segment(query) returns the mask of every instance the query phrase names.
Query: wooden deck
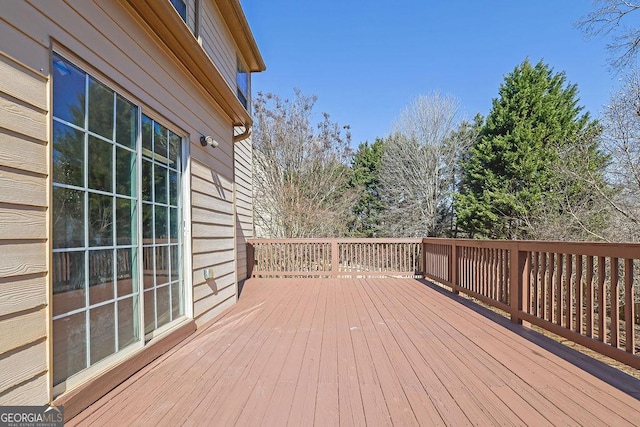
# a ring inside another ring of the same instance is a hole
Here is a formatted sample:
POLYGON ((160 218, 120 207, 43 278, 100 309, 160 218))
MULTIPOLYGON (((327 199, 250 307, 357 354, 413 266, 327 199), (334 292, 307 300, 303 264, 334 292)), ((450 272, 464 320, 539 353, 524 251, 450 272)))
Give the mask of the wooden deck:
POLYGON ((476 305, 426 282, 410 279, 252 279, 247 282, 237 304, 179 346, 145 368, 70 421, 67 425, 239 425, 282 426, 333 425, 638 425, 640 421, 640 381, 552 341, 476 305))

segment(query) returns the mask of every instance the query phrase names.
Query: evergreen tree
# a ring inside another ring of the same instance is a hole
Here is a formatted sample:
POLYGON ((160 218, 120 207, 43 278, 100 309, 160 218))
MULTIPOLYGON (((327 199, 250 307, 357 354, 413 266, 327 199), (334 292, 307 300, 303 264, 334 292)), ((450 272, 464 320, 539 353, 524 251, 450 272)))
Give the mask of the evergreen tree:
POLYGON ((379 189, 380 182, 379 175, 382 159, 383 139, 377 138, 371 145, 367 142, 360 144, 352 162, 352 170, 351 187, 357 188, 359 196, 353 208, 352 219, 349 228, 350 234, 355 237, 379 237, 381 228, 381 213, 383 209, 383 203, 380 196, 379 189))
POLYGON ((457 225, 473 237, 506 238, 530 238, 535 236, 535 224, 541 222, 551 213, 562 216, 573 200, 583 199, 585 188, 562 172, 567 164, 574 164, 595 172, 606 162, 606 157, 599 152, 596 145, 585 142, 598 126, 578 104, 578 87, 574 84, 567 84, 565 73, 556 73, 542 61, 535 65, 526 60, 506 76, 499 90, 499 97, 493 100, 492 109, 473 147, 464 171, 465 175, 460 193, 456 199, 457 225), (585 150, 592 160, 584 162, 573 156, 585 156, 585 150))

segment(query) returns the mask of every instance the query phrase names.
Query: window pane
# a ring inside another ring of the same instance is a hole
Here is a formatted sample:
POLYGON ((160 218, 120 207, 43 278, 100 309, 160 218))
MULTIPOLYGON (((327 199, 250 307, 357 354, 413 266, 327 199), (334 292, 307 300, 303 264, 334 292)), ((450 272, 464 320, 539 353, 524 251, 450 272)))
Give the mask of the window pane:
POLYGON ((169 227, 170 243, 177 243, 179 234, 179 226, 180 226, 178 210, 177 208, 170 208, 170 218, 169 227))
POLYGON ((171 268, 171 275, 170 280, 173 281, 179 280, 180 264, 180 249, 179 245, 170 245, 171 268))
POLYGON ((52 309, 54 317, 86 306, 85 291, 85 251, 78 251, 76 252, 59 252, 53 253, 52 261, 53 265, 52 271, 53 279, 53 296, 52 309))
POLYGON ((113 177, 112 160, 112 144, 95 137, 89 135, 88 148, 88 187, 94 189, 108 192, 112 192, 112 181, 113 177))
POLYGON ((167 193, 168 192, 167 185, 167 170, 164 166, 154 165, 155 198, 155 203, 167 204, 167 193))
POLYGON ((176 206, 178 205, 178 191, 179 187, 178 176, 177 172, 169 171, 169 194, 170 192, 169 200, 169 204, 176 206))
POLYGON ((135 148, 137 128, 137 110, 136 106, 118 94, 116 97, 116 142, 117 142, 130 148, 135 148))
POLYGON ((58 384, 65 380, 70 376, 85 368, 87 356, 86 351, 86 313, 83 312, 59 319, 53 320, 53 351, 54 361, 53 365, 54 385, 58 384))
POLYGON ((156 259, 155 258, 156 278, 156 286, 160 286, 169 282, 169 247, 165 246, 156 247, 155 253, 156 259))
POLYGON ((172 321, 184 314, 182 298, 183 298, 182 287, 180 282, 174 282, 171 284, 172 312, 172 321))
POLYGON ((136 257, 134 256, 135 250, 133 249, 118 249, 116 258, 117 292, 118 297, 129 295, 137 291, 137 285, 135 282, 134 272, 136 269, 136 257))
POLYGON ((142 164, 142 199, 146 201, 152 201, 152 194, 153 172, 153 164, 149 161, 143 159, 142 164))
POLYGON ((116 190, 118 194, 131 196, 135 196, 136 157, 134 153, 120 148, 116 148, 116 190))
POLYGON ((68 184, 83 187, 84 185, 84 133, 55 121, 53 123, 53 180, 58 183, 68 184))
POLYGON ((249 75, 244 69, 242 65, 238 61, 237 80, 237 94, 238 98, 243 106, 248 110, 249 81, 249 75))
POLYGON ((130 199, 116 198, 116 245, 131 245, 136 243, 135 227, 136 215, 135 202, 130 199))
POLYGON ((143 203, 143 240, 144 238, 143 244, 149 244, 153 243, 153 205, 145 203, 143 203))
POLYGON ((144 115, 142 115, 142 155, 151 158, 152 156, 152 143, 153 123, 151 119, 144 115))
POLYGON ((109 300, 114 299, 114 277, 113 254, 113 250, 100 250, 98 251, 89 251, 89 301, 91 305, 109 300))
POLYGON ((153 247, 143 247, 143 266, 144 284, 143 282, 144 289, 151 289, 154 285, 154 267, 155 251, 153 247))
POLYGON ((65 248, 84 247, 85 243, 84 228, 85 209, 84 208, 84 191, 53 187, 53 248, 65 248))
POLYGON ((118 311, 118 338, 119 350, 135 342, 139 341, 138 326, 138 297, 132 297, 117 301, 118 311))
POLYGON ((113 197, 93 193, 89 193, 89 246, 113 246, 113 197))
POLYGON ((164 286, 157 289, 156 293, 157 297, 157 327, 161 326, 168 323, 171 319, 170 286, 164 286))
POLYGON ((170 163, 169 161, 171 167, 179 170, 180 168, 178 161, 181 151, 181 138, 173 132, 169 131, 169 157, 170 163))
POLYGON ((155 206, 155 243, 167 243, 168 234, 167 231, 167 208, 162 206, 155 206))
POLYGON ((63 59, 59 55, 53 54, 53 115, 58 118, 84 128, 85 124, 85 73, 81 71, 70 63, 63 59))
POLYGON ((89 86, 89 112, 88 116, 89 120, 89 130, 113 141, 114 123, 114 92, 96 80, 90 77, 89 86))
POLYGON ((246 94, 248 91, 248 73, 243 69, 242 65, 238 64, 237 78, 237 82, 238 88, 242 93, 246 94))
POLYGON ((184 21, 186 22, 187 18, 187 9, 186 4, 184 0, 170 0, 176 10, 183 20, 184 21))
POLYGON ((144 312, 145 330, 145 334, 150 332, 155 329, 155 300, 154 289, 144 292, 144 312))
POLYGON ((115 306, 113 302, 90 310, 90 343, 91 365, 116 352, 115 343, 115 306))
POLYGON ((168 149, 167 132, 167 128, 155 122, 154 125, 154 150, 155 154, 154 158, 157 162, 164 163, 168 163, 168 149))

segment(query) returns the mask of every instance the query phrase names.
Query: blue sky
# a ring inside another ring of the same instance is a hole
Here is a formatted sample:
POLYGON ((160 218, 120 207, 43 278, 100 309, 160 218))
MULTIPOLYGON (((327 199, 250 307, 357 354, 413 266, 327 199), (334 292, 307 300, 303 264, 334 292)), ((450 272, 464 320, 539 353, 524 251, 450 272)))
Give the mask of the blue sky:
POLYGON ((596 118, 618 84, 619 77, 609 72, 604 39, 587 39, 574 23, 595 8, 590 0, 401 0, 393 1, 367 0, 326 0, 322 1, 290 0, 241 0, 242 5, 267 66, 267 72, 252 75, 252 91, 274 92, 284 98, 292 98, 294 86, 300 88, 305 95, 318 95, 315 111, 319 121, 321 112, 326 112, 341 125, 350 124, 353 146, 387 135, 400 111, 415 97, 435 91, 455 96, 460 101, 462 116, 469 119, 478 113, 486 115, 504 77, 527 57, 534 63, 542 59, 557 71, 565 71, 569 82, 578 84, 581 103, 596 118))

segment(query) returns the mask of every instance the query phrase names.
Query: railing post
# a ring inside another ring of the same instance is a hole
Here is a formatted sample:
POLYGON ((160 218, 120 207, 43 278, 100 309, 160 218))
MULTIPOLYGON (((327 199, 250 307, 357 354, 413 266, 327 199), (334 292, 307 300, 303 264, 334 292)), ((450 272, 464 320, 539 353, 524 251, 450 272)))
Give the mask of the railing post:
POLYGON ((426 248, 427 246, 426 239, 423 238, 422 241, 422 271, 423 279, 427 279, 427 252, 426 248))
POLYGON ((451 245, 451 251, 449 263, 450 272, 449 279, 450 279, 452 292, 458 296, 459 292, 457 285, 458 275, 457 249, 455 241, 453 241, 451 245))
POLYGON ((338 243, 337 239, 331 239, 331 271, 333 279, 338 277, 339 267, 338 265, 339 261, 338 247, 338 243))
POLYGON ((520 312, 526 309, 529 304, 530 261, 530 253, 525 251, 519 251, 519 244, 512 244, 510 251, 510 294, 511 322, 519 324, 523 324, 520 312))
POLYGON ((247 242, 246 260, 247 266, 246 264, 247 270, 247 277, 249 278, 253 277, 253 271, 255 263, 255 249, 252 243, 251 242, 247 242))

